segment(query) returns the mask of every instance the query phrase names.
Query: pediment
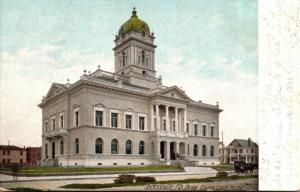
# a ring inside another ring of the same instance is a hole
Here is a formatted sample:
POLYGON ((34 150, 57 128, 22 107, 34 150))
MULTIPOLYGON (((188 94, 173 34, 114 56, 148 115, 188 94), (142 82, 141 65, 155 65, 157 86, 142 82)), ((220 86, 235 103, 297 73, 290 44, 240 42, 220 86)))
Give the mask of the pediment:
POLYGON ((125 111, 134 112, 135 112, 135 110, 131 108, 129 108, 125 111))
POLYGON ((166 97, 178 99, 188 100, 192 100, 183 92, 185 91, 183 91, 176 86, 175 86, 168 88, 159 92, 158 94, 166 97))
POLYGON ((74 104, 73 107, 73 109, 76 109, 80 107, 80 105, 76 104, 74 104))
POLYGON ((101 103, 98 103, 94 105, 94 107, 105 108, 106 106, 105 105, 101 103))
POLYGON ((61 84, 53 83, 47 93, 45 97, 46 99, 56 95, 61 92, 65 90, 66 88, 61 84))

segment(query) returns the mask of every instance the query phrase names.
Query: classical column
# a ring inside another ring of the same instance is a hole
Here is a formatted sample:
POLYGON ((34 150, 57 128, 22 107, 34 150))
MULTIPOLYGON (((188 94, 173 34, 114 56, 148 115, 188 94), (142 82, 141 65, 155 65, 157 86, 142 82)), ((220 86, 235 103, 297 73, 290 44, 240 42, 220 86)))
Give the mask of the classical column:
POLYGON ((184 125, 184 131, 182 132, 187 133, 187 129, 186 125, 187 121, 186 123, 187 119, 187 115, 186 108, 182 109, 184 110, 184 123, 183 121, 184 125))
POLYGON ((154 149, 155 147, 154 151, 155 155, 159 156, 159 160, 161 156, 160 149, 160 141, 158 140, 157 139, 155 143, 154 141, 154 149))
POLYGON ((180 150, 179 146, 180 148, 179 142, 175 142, 175 157, 177 157, 177 154, 180 154, 180 150))
POLYGON ((189 150, 188 143, 185 143, 185 151, 184 155, 187 156, 188 156, 189 152, 189 150))
POLYGON ((151 131, 154 131, 154 126, 155 128, 154 123, 154 114, 153 107, 154 107, 151 103, 151 131))
POLYGON ((156 124, 157 130, 160 130, 160 123, 159 110, 159 106, 157 103, 156 108, 156 124))
POLYGON ((178 109, 179 108, 175 107, 175 131, 177 134, 179 130, 178 129, 178 109))
POLYGON ((169 107, 170 106, 166 105, 166 130, 169 131, 170 131, 170 128, 169 121, 170 123, 169 118, 169 107))

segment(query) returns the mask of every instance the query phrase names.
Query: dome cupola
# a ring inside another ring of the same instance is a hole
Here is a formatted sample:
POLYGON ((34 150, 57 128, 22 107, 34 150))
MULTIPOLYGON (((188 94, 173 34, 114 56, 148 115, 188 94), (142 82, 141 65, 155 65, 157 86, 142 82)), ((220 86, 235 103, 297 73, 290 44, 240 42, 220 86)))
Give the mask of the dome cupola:
POLYGON ((133 31, 140 33, 143 33, 143 35, 150 35, 150 30, 148 24, 142 20, 138 18, 137 13, 134 6, 131 18, 128 20, 120 27, 118 35, 121 37, 125 35, 125 34, 130 32, 133 31))

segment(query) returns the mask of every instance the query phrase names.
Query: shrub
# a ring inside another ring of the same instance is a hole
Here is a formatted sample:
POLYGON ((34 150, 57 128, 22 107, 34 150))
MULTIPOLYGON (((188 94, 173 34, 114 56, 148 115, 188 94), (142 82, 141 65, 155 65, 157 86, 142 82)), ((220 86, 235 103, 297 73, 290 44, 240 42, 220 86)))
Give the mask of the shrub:
POLYGON ((180 163, 176 163, 176 167, 182 170, 184 169, 180 163))
POLYGON ((219 177, 227 177, 228 175, 228 173, 224 171, 219 171, 221 172, 217 172, 216 176, 219 177))
POLYGON ((133 175, 119 175, 119 177, 113 181, 116 183, 133 183, 135 179, 135 176, 133 175))
POLYGON ((145 177, 141 176, 138 176, 140 177, 136 177, 136 181, 137 183, 144 182, 155 182, 156 181, 154 177, 144 176, 145 177))

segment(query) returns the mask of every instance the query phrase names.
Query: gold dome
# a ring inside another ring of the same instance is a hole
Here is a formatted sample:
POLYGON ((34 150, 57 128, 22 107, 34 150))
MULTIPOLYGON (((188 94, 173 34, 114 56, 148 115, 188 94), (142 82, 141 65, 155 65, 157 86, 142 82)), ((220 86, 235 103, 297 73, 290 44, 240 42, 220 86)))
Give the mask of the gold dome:
POLYGON ((142 20, 138 18, 139 17, 135 14, 137 13, 134 7, 133 9, 131 18, 124 23, 120 28, 119 32, 119 36, 123 35, 124 33, 128 33, 132 31, 138 32, 142 32, 143 30, 146 34, 150 34, 150 30, 148 24, 142 20))

